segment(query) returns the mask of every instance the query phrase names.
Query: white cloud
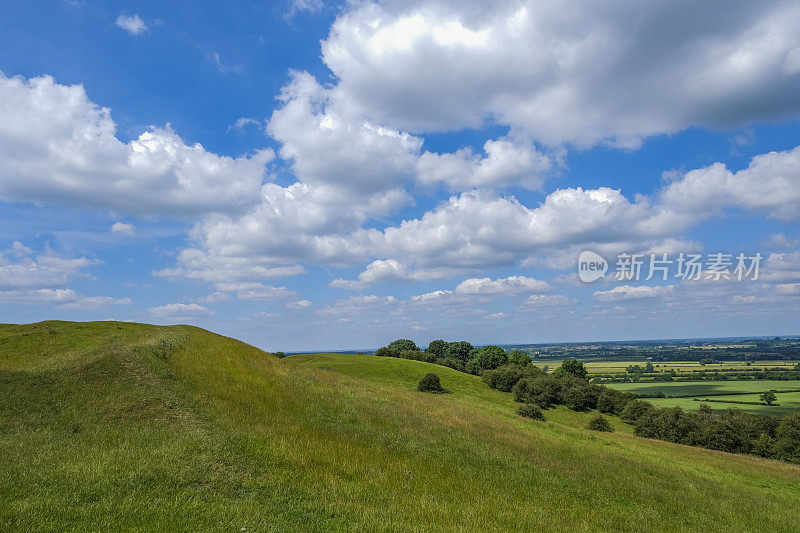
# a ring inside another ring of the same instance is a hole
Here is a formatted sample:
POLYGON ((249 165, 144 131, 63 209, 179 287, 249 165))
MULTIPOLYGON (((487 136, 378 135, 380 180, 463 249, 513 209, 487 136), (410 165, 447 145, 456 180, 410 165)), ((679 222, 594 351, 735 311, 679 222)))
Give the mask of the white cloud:
POLYGON ((599 301, 606 302, 610 302, 628 300, 636 300, 648 298, 660 298, 671 294, 675 290, 676 285, 656 286, 649 286, 641 285, 637 286, 627 285, 621 285, 609 290, 603 291, 594 291, 593 296, 599 301))
POLYGON ((577 301, 560 294, 535 294, 528 297, 522 304, 522 308, 546 308, 559 307, 571 305, 575 305, 577 301))
POLYGON ((35 252, 16 240, 11 248, 0 253, 0 290, 51 287, 56 287, 65 284, 68 280, 80 275, 82 269, 98 263, 98 261, 81 257, 72 258, 63 256, 48 248, 41 252, 35 252))
POLYGON ((485 157, 473 152, 471 148, 462 148, 453 153, 442 154, 426 152, 420 157, 417 168, 419 182, 426 184, 447 183, 453 190, 462 190, 472 187, 495 187, 517 184, 532 189, 541 188, 544 176, 554 166, 549 156, 539 153, 531 143, 520 143, 514 140, 505 139, 489 140, 484 144, 485 157))
POLYGON ((128 16, 121 14, 116 18, 116 25, 127 32, 132 35, 138 35, 148 31, 148 27, 144 21, 136 13, 132 16, 128 16))
POLYGON ((111 228, 111 232, 114 233, 121 234, 129 236, 135 236, 135 227, 130 223, 115 222, 111 228))
POLYGON ((23 305, 50 305, 65 309, 76 309, 85 310, 116 305, 129 305, 133 301, 129 298, 116 299, 104 296, 86 296, 76 293, 73 289, 54 288, 41 288, 39 289, 17 290, 8 290, 0 291, 0 302, 13 303, 23 305))
POLYGON ((646 136, 679 131, 691 126, 725 128, 800 112, 800 35, 795 31, 800 21, 800 6, 788 0, 759 6, 718 2, 715 6, 675 3, 667 5, 624 1, 600 6, 588 0, 573 2, 567 6, 554 0, 541 2, 509 0, 489 3, 414 0, 406 2, 356 2, 338 17, 322 47, 323 59, 337 78, 336 92, 372 120, 412 132, 444 131, 478 127, 491 120, 531 135, 534 140, 553 146, 568 142, 585 147, 601 142, 634 147, 646 136))
POLYGON ((149 308, 149 313, 154 316, 165 318, 178 317, 200 317, 213 315, 213 312, 207 308, 198 304, 173 303, 149 308))
POLYGON ((547 282, 524 276, 510 276, 510 277, 493 280, 489 278, 472 278, 462 281, 456 288, 454 292, 457 294, 472 295, 513 295, 522 293, 546 290, 550 288, 547 282))
POLYGON ((800 146, 790 150, 779 152, 772 152, 753 157, 748 167, 737 172, 732 172, 720 163, 686 173, 682 178, 670 184, 661 192, 660 197, 663 204, 673 211, 687 213, 712 213, 727 207, 739 207, 782 220, 792 220, 800 217, 800 146))
POLYGON ((224 157, 208 152, 199 144, 188 145, 168 126, 161 128, 153 127, 126 144, 115 137, 116 126, 107 109, 90 102, 82 86, 58 85, 49 75, 26 80, 20 77, 8 78, 0 72, 0 199, 8 201, 49 203, 74 207, 87 206, 137 215, 192 215, 208 213, 241 211, 257 203, 266 166, 273 156, 271 150, 262 150, 248 157, 224 157))
POLYGON ((297 310, 304 309, 311 306, 313 303, 308 300, 303 299, 296 301, 287 303, 285 306, 288 309, 292 309, 297 310))

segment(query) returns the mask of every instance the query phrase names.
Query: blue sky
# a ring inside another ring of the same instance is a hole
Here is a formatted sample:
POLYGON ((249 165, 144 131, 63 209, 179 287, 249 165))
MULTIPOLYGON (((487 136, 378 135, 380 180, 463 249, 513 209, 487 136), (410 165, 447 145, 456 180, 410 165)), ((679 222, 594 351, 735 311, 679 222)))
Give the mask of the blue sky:
POLYGON ((271 3, 53 1, 5 3, 0 10, 0 321, 115 319, 157 323, 191 323, 274 350, 372 348, 399 337, 496 343, 797 334, 800 306, 800 8, 794 1, 764 5, 610 2, 599 8, 592 2, 452 2, 445 0, 340 3, 300 0, 271 3), (663 254, 673 261, 681 254, 761 254, 758 279, 618 280, 612 276, 619 253, 663 254), (609 262, 609 274, 594 283, 581 282, 576 271, 582 250, 596 251, 609 262))

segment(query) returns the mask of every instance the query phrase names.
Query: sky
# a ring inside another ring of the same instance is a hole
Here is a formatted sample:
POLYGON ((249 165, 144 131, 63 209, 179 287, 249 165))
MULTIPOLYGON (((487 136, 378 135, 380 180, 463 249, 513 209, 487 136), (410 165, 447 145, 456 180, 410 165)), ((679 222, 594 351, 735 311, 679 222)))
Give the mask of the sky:
POLYGON ((0 322, 25 323, 43 320, 121 320, 162 324, 189 323, 275 351, 376 348, 396 338, 461 340, 482 344, 800 334, 800 5, 796 2, 474 1, 426 0, 327 3, 320 0, 253 2, 35 0, 0 4, 0 322))

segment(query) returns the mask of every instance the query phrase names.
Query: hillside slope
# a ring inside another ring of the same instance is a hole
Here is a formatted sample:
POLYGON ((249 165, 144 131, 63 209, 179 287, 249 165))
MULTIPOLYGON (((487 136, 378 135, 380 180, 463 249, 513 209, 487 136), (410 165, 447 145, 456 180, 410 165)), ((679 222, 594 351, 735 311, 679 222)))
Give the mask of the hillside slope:
POLYGON ((163 327, 113 322, 87 323, 48 322, 24 326, 0 325, 0 530, 288 530, 622 530, 793 531, 800 525, 794 510, 800 507, 800 469, 792 465, 635 438, 617 421, 617 432, 608 436, 581 429, 587 415, 548 410, 548 422, 533 422, 516 416, 510 395, 490 390, 477 378, 421 362, 365 356, 319 355, 278 359, 243 343, 188 326, 163 327), (430 395, 413 390, 417 379, 434 368, 450 394, 430 395))

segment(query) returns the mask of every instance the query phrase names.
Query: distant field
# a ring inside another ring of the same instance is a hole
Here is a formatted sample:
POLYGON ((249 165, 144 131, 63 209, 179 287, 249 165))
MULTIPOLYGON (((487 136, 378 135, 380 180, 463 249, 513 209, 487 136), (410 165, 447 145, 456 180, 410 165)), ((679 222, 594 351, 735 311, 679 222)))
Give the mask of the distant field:
MULTIPOLYGON (((746 362, 736 361, 702 365, 698 362, 678 361, 676 362, 663 362, 653 363, 655 371, 663 371, 667 372, 673 370, 680 372, 727 370, 756 370, 786 368, 792 369, 798 361, 753 361, 749 367, 746 362)), ((627 367, 633 365, 645 366, 648 361, 602 361, 584 362, 585 366, 589 372, 595 374, 624 372, 627 367)), ((551 365, 554 369, 560 362, 551 365)))
POLYGON ((722 410, 732 407, 755 414, 766 414, 781 415, 800 407, 800 392, 780 392, 800 389, 800 380, 786 381, 757 380, 755 381, 730 381, 650 383, 610 383, 606 385, 619 390, 641 394, 654 394, 661 392, 668 396, 679 396, 694 395, 690 397, 672 398, 648 398, 647 400, 659 407, 681 407, 687 410, 696 410, 702 402, 693 400, 692 398, 739 401, 759 401, 758 396, 763 392, 769 390, 776 391, 778 405, 772 406, 714 402, 708 404, 713 410, 722 410))

